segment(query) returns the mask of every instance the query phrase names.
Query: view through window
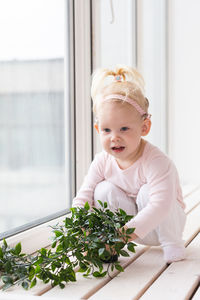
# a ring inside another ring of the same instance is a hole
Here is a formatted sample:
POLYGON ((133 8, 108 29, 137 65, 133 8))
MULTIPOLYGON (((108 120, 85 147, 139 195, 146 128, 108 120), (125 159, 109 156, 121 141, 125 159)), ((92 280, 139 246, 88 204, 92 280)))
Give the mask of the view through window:
POLYGON ((64 210, 69 206, 69 193, 66 182, 66 167, 65 144, 70 141, 65 141, 65 125, 65 101, 67 101, 65 93, 65 82, 69 77, 69 71, 65 67, 66 56, 65 49, 69 42, 67 34, 68 30, 67 6, 64 0, 0 0, 0 38, 1 42, 0 57, 0 235, 13 229, 64 210))

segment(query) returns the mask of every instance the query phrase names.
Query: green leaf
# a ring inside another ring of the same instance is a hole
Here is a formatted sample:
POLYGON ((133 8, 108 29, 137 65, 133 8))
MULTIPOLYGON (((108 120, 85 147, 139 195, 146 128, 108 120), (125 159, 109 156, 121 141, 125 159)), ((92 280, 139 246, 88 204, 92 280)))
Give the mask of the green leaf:
POLYGON ((35 269, 35 274, 38 274, 39 273, 41 269, 40 265, 37 265, 35 269))
POLYGON ((21 243, 18 243, 15 247, 15 254, 18 255, 21 253, 21 243))
POLYGON ((71 262, 69 258, 70 257, 66 257, 65 259, 65 263, 70 264, 71 262))
POLYGON ((121 230, 122 232, 123 235, 125 232, 125 230, 123 226, 121 230))
POLYGON ((58 261, 54 261, 53 264, 56 268, 60 268, 61 267, 61 263, 58 259, 58 261))
POLYGON ((134 253, 135 253, 135 246, 137 245, 131 242, 129 242, 127 247, 129 251, 130 251, 134 253))
POLYGON ((135 230, 135 228, 128 228, 126 231, 126 233, 127 235, 132 234, 135 230))
POLYGON ((41 247, 40 252, 42 256, 46 256, 47 252, 47 249, 43 248, 42 249, 41 247))
POLYGON ((76 207, 71 207, 70 210, 72 213, 72 214, 76 214, 75 213, 77 209, 76 207))
POLYGON ((98 251, 99 256, 102 256, 104 254, 105 250, 105 248, 100 248, 98 251))
POLYGON ((29 277, 28 277, 30 281, 32 280, 35 274, 35 268, 31 265, 29 268, 29 277))
POLYGON ((9 260, 5 263, 4 267, 6 272, 9 273, 10 273, 11 269, 12 269, 12 265, 10 261, 9 260))
POLYGON ((134 217, 131 215, 126 215, 124 221, 126 223, 132 219, 134 217))
POLYGON ((55 248, 57 243, 57 241, 54 241, 51 246, 53 248, 55 248))
POLYGON ((3 244, 5 248, 5 250, 8 246, 8 245, 5 239, 3 239, 3 244))
POLYGON ((122 216, 126 216, 127 215, 125 211, 123 209, 119 208, 119 211, 122 216))
POLYGON ((44 260, 43 257, 39 257, 35 263, 34 261, 34 265, 38 266, 36 265, 41 264, 42 264, 44 260))
POLYGON ((56 268, 56 267, 53 263, 51 266, 52 271, 54 272, 56 268))
POLYGON ((85 209, 88 211, 90 208, 90 206, 88 202, 86 202, 84 206, 84 210, 85 209))
POLYGON ((3 251, 1 247, 0 248, 0 258, 3 258, 3 251))
POLYGON ((99 272, 102 273, 103 269, 103 265, 101 266, 99 266, 99 272))
POLYGON ((120 252, 120 256, 121 255, 125 257, 129 257, 128 251, 127 253, 125 250, 120 250, 119 254, 120 252))
POLYGON ((80 268, 79 268, 78 271, 79 273, 83 273, 87 270, 80 268))
POLYGON ((59 237, 63 235, 63 232, 58 230, 54 230, 54 235, 55 233, 56 237, 59 237))
POLYGON ((118 264, 115 264, 115 267, 118 271, 123 272, 124 272, 124 270, 122 266, 118 264))
POLYGON ((92 208, 94 212, 95 211, 97 213, 99 213, 99 209, 98 209, 94 207, 92 208))
POLYGON ((109 207, 108 206, 107 202, 104 202, 104 206, 103 204, 104 208, 105 208, 109 207))
POLYGON ((32 288, 36 285, 37 281, 37 279, 35 277, 31 283, 30 288, 32 288))
POLYGON ((8 284, 6 283, 11 284, 13 283, 13 280, 11 276, 2 276, 1 279, 3 282, 3 283, 8 284))
POLYGON ((115 247, 116 250, 118 251, 122 249, 125 245, 125 243, 123 242, 116 242, 115 247))
POLYGON ((106 271, 102 273, 101 273, 97 271, 96 271, 94 272, 93 272, 92 276, 93 274, 93 276, 98 278, 103 277, 108 273, 106 271))
POLYGON ((98 202, 102 208, 103 207, 105 206, 103 204, 102 201, 98 200, 98 202))
POLYGON ((70 218, 66 217, 65 220, 65 227, 70 226, 73 224, 73 220, 70 218))
POLYGON ((28 290, 29 286, 28 282, 27 281, 23 281, 25 282, 22 282, 22 287, 26 290, 28 290))

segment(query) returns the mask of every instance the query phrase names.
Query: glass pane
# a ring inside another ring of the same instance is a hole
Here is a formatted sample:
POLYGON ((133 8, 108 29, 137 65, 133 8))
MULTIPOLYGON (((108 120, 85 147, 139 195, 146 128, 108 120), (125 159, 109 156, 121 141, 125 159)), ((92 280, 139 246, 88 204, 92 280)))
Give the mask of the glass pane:
POLYGON ((0 0, 0 38, 1 42, 0 57, 0 234, 20 226, 69 208, 69 192, 66 185, 66 177, 71 177, 66 173, 65 166, 69 163, 65 157, 65 143, 70 141, 65 141, 64 137, 69 135, 65 132, 65 108, 64 104, 66 100, 64 81, 69 78, 68 71, 64 66, 67 59, 65 49, 68 44, 68 21, 65 0, 0 0))

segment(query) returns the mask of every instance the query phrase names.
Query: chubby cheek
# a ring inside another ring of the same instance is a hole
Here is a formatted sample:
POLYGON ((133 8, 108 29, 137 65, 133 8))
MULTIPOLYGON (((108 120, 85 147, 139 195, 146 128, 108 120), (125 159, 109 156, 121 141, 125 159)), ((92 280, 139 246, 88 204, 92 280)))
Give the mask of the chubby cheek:
POLYGON ((105 148, 109 146, 109 139, 103 135, 100 135, 100 140, 103 147, 105 148))

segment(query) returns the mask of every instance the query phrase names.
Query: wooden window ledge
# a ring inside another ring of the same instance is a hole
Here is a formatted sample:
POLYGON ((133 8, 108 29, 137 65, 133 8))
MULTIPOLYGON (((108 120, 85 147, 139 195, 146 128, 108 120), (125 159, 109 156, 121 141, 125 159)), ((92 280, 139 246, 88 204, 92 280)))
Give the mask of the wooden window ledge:
MULTIPOLYGON (((138 245, 134 254, 130 254, 130 257, 124 257, 120 258, 121 263, 126 270, 122 273, 115 271, 111 274, 112 278, 108 277, 104 278, 84 278, 79 272, 77 275, 77 282, 69 282, 63 290, 58 287, 52 288, 51 285, 45 285, 39 282, 33 289, 26 291, 19 287, 13 287, 4 292, 0 290, 0 299, 21 300, 37 299, 36 296, 41 296, 43 300, 52 299, 68 299, 117 300, 131 300, 135 299, 148 300, 154 300, 158 299, 167 300, 181 300, 185 299, 200 300, 200 220, 200 187, 188 186, 183 188, 185 201, 186 205, 187 220, 184 232, 184 238, 187 251, 187 256, 185 260, 167 265, 163 260, 162 251, 160 247, 150 247, 138 245)), ((12 243, 18 242, 21 236, 21 241, 24 246, 23 250, 30 253, 35 251, 40 247, 48 246, 50 243, 50 229, 43 225, 29 231, 28 233, 19 235, 10 239, 12 243)))

